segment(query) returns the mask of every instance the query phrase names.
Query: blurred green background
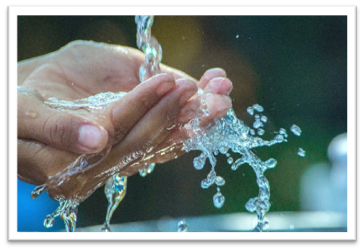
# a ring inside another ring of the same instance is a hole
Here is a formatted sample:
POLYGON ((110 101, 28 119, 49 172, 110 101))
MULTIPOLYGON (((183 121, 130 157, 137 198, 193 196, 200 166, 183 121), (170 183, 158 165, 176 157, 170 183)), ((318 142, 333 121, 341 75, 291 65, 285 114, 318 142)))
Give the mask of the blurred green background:
MULTIPOLYGON (((157 38, 163 49, 163 63, 184 71, 198 79, 208 68, 220 67, 225 69, 234 86, 232 93, 233 107, 238 117, 251 127, 253 119, 246 111, 248 106, 258 103, 265 108, 264 113, 268 118, 263 139, 271 139, 281 127, 288 129, 293 124, 300 126, 303 132, 301 137, 289 136, 288 143, 257 149, 256 153, 263 160, 273 157, 279 162, 276 168, 265 173, 271 185, 271 211, 300 211, 300 178, 309 166, 322 162, 328 162, 327 148, 331 140, 337 135, 347 131, 347 16, 156 16, 151 33, 157 38), (297 155, 298 146, 306 150, 306 157, 302 158, 297 155)), ((193 169, 192 160, 200 153, 194 152, 185 155, 178 159, 157 166, 153 173, 143 178, 136 174, 129 178, 126 197, 114 214, 111 224, 156 219, 164 217, 179 217, 246 212, 245 203, 258 194, 255 173, 247 164, 235 171, 231 170, 224 155, 218 157, 217 173, 226 179, 226 184, 220 189, 226 198, 224 206, 218 210, 213 205, 212 198, 216 191, 214 187, 204 190, 199 185, 209 171, 209 165, 199 171, 193 169)), ((136 47, 136 26, 133 16, 18 16, 18 61, 38 56, 57 50, 71 41, 80 39, 136 47)), ((57 207, 57 203, 47 199, 46 193, 36 200, 30 200, 30 193, 34 186, 19 182, 18 209, 18 231, 54 231, 64 228, 61 220, 57 217, 55 226, 47 230, 42 226, 44 217, 57 207)), ((103 223, 108 203, 101 188, 79 206, 77 227, 84 227, 103 223)))

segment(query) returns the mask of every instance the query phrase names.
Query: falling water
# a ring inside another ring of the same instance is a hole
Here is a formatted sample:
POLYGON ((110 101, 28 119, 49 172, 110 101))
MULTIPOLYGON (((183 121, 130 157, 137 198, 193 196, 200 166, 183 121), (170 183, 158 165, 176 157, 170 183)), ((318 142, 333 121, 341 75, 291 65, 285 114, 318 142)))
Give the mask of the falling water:
MULTIPOLYGON (((206 189, 213 185, 217 185, 217 191, 213 198, 213 205, 217 208, 221 208, 226 200, 221 191, 221 187, 225 185, 225 179, 217 174, 215 170, 217 161, 214 155, 222 154, 226 156, 232 170, 237 170, 241 165, 246 164, 250 165, 256 174, 259 191, 258 196, 249 199, 245 206, 249 212, 256 212, 258 223, 253 231, 263 231, 269 224, 265 217, 270 208, 270 185, 264 174, 267 169, 273 169, 278 163, 273 157, 263 162, 252 150, 259 147, 270 146, 280 143, 287 142, 288 135, 287 130, 283 128, 270 140, 265 140, 259 137, 265 135, 264 124, 268 122, 268 118, 262 114, 265 110, 259 103, 247 108, 247 112, 255 118, 252 129, 236 117, 234 110, 230 109, 225 117, 218 119, 206 127, 200 126, 200 120, 203 114, 209 115, 203 92, 200 88, 197 95, 200 101, 200 114, 180 129, 187 133, 188 138, 183 145, 186 152, 194 150, 202 151, 200 155, 193 160, 193 166, 198 170, 204 169, 207 158, 211 165, 211 169, 206 178, 201 181, 201 188, 206 189), (241 156, 234 160, 230 155, 229 150, 241 156)), ((137 46, 145 53, 145 61, 139 70, 139 77, 141 82, 159 73, 162 56, 162 50, 156 39, 151 34, 151 27, 154 20, 153 16, 136 16, 135 20, 138 26, 137 31, 137 46)), ((34 189, 31 196, 35 198, 50 187, 55 187, 60 184, 71 175, 83 170, 91 168, 99 163, 108 153, 110 149, 106 149, 102 154, 82 155, 61 173, 49 178, 47 183, 34 189)), ((98 109, 123 97, 126 93, 102 93, 83 99, 72 101, 58 100, 54 98, 49 99, 44 103, 51 107, 59 109, 98 109)), ((101 231, 110 232, 110 220, 113 213, 125 196, 127 184, 127 177, 115 173, 105 184, 105 194, 108 200, 108 208, 104 225, 101 231)), ((77 218, 77 210, 79 203, 79 199, 66 199, 58 197, 59 206, 53 214, 47 216, 43 224, 47 227, 52 227, 55 217, 60 216, 65 223, 66 231, 75 231, 77 218)), ((140 175, 144 176, 153 171, 155 164, 153 163, 140 170, 140 175)), ((301 129, 296 125, 292 125, 291 132, 297 136, 301 136, 301 129)), ((178 225, 177 232, 187 231, 188 227, 182 220, 178 225)), ((300 147, 297 155, 304 157, 306 152, 300 147)), ((88 196, 100 186, 98 184, 93 190, 89 191, 88 196)))

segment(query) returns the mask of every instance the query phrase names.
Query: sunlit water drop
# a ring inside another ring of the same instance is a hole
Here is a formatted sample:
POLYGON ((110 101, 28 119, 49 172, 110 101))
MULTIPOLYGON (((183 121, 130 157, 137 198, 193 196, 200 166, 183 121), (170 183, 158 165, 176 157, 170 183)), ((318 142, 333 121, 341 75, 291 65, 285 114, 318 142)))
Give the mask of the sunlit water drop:
POLYGON ((218 189, 217 187, 217 192, 213 197, 213 203, 216 208, 220 208, 224 205, 225 199, 225 198, 220 191, 219 187, 218 189))

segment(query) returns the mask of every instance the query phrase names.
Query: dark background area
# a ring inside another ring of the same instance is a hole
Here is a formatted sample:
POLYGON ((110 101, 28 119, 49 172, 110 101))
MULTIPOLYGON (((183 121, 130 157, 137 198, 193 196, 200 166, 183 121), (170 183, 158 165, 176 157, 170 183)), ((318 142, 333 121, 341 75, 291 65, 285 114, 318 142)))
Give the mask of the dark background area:
MULTIPOLYGON (((276 168, 265 173, 271 188, 271 211, 300 211, 299 185, 301 176, 309 165, 328 161, 327 148, 331 140, 337 135, 347 131, 347 20, 345 16, 156 16, 152 32, 163 48, 163 63, 182 70, 199 79, 208 68, 220 67, 225 69, 234 86, 232 93, 233 107, 238 117, 252 127, 253 118, 245 112, 248 106, 258 103, 265 108, 264 113, 268 118, 263 139, 271 139, 281 127, 289 129, 292 124, 298 124, 303 132, 301 137, 289 136, 288 143, 257 149, 257 155, 263 160, 273 157, 279 162, 276 168), (297 155, 298 146, 306 150, 306 157, 302 158, 297 155)), ((226 179, 226 184, 220 189, 226 198, 224 206, 220 209, 213 207, 212 198, 216 191, 214 187, 204 190, 199 185, 209 171, 209 165, 197 172, 192 165, 193 158, 200 153, 187 153, 178 159, 157 166, 153 173, 143 178, 136 174, 129 178, 127 195, 114 214, 111 224, 156 219, 164 217, 179 217, 246 212, 245 203, 258 193, 255 174, 247 164, 235 171, 231 170, 224 155, 218 157, 217 173, 226 179)), ((42 55, 57 50, 71 41, 80 39, 136 47, 136 25, 132 16, 18 16, 18 61, 42 55)), ((18 231, 48 231, 42 226, 44 217, 55 210, 58 203, 48 200, 46 194, 35 200, 30 200, 30 193, 34 186, 19 183, 18 208, 18 231)), ((106 213, 107 203, 103 189, 99 189, 79 206, 78 227, 102 224, 106 213)), ((64 226, 58 217, 57 223, 50 231, 56 231, 64 226)))

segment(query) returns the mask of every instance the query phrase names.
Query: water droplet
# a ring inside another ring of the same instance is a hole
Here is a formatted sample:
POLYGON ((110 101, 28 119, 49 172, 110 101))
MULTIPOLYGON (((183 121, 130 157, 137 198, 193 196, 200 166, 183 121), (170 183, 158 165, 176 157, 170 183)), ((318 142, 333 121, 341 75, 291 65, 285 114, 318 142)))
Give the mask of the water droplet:
POLYGON ((139 172, 140 176, 142 177, 146 177, 147 173, 147 168, 142 168, 144 169, 140 169, 139 172))
POLYGON ((282 135, 279 134, 275 136, 274 140, 278 142, 279 143, 283 142, 284 138, 282 135))
POLYGON ((43 193, 46 189, 46 184, 45 184, 35 187, 31 193, 31 198, 34 199, 35 199, 43 193))
POLYGON ((52 215, 48 215, 45 219, 44 222, 44 226, 47 228, 49 228, 53 226, 55 220, 53 216, 52 218, 52 215))
POLYGON ((206 159, 206 156, 203 152, 201 155, 195 158, 194 157, 193 164, 195 168, 195 169, 200 170, 204 167, 206 159))
POLYGON ((285 137, 287 138, 288 136, 286 130, 287 129, 281 128, 280 127, 279 134, 280 134, 285 137))
POLYGON ((264 114, 263 116, 261 116, 260 120, 264 123, 265 123, 269 120, 268 119, 264 114))
POLYGON ((255 133, 254 129, 250 129, 249 131, 250 135, 254 136, 255 134, 255 133))
POLYGON ((258 135, 262 136, 263 134, 264 136, 265 130, 261 128, 260 128, 258 130, 258 135))
POLYGON ((30 118, 34 119, 38 117, 39 115, 39 113, 35 111, 31 110, 30 110, 26 112, 25 115, 30 118))
POLYGON ((225 183, 224 177, 223 179, 221 176, 216 176, 215 183, 217 186, 223 186, 225 183))
POLYGON ((248 107, 247 110, 247 111, 252 117, 254 115, 254 111, 252 107, 248 107))
POLYGON ((298 153, 297 154, 302 157, 305 157, 305 150, 301 149, 303 148, 298 148, 298 153))
POLYGON ((219 190, 213 197, 213 203, 216 208, 220 208, 224 205, 225 199, 225 198, 221 193, 219 190))
POLYGON ((263 112, 264 110, 264 109, 261 105, 257 104, 255 104, 251 107, 254 109, 258 112, 263 112))
POLYGON ((295 133, 296 136, 300 136, 301 135, 301 131, 300 127, 296 126, 298 125, 293 124, 290 129, 294 135, 295 133))
POLYGON ((228 152, 229 148, 227 147, 220 147, 219 150, 221 154, 226 154, 228 152))
POLYGON ((263 123, 259 120, 257 120, 253 123, 253 127, 256 129, 261 128, 259 127, 263 127, 263 123))
POLYGON ((229 157, 227 160, 228 165, 229 164, 232 164, 234 160, 232 157, 229 157))
POLYGON ((186 220, 182 220, 178 222, 177 227, 177 232, 187 232, 188 230, 188 224, 184 221, 186 220))
POLYGON ((269 168, 273 168, 277 165, 277 161, 273 158, 268 159, 265 163, 266 167, 269 168))
POLYGON ((236 39, 240 38, 239 37, 239 35, 236 35, 236 39))
POLYGON ((152 173, 152 172, 154 169, 156 164, 154 163, 153 163, 149 164, 149 166, 147 168, 147 172, 148 174, 152 173))

